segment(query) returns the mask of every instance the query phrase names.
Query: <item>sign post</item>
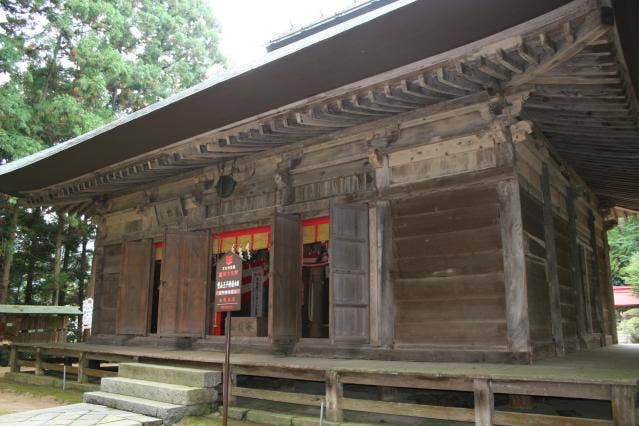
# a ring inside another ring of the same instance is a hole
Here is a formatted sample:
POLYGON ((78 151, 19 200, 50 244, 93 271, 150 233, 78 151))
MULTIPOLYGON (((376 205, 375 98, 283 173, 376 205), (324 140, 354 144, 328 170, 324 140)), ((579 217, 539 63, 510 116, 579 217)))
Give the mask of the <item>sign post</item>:
POLYGON ((225 349, 225 360, 223 372, 223 425, 227 426, 228 416, 229 386, 230 382, 230 356, 231 334, 231 317, 232 311, 241 310, 242 258, 234 253, 230 252, 221 256, 216 266, 215 303, 215 308, 216 312, 226 312, 225 325, 226 348, 225 349))

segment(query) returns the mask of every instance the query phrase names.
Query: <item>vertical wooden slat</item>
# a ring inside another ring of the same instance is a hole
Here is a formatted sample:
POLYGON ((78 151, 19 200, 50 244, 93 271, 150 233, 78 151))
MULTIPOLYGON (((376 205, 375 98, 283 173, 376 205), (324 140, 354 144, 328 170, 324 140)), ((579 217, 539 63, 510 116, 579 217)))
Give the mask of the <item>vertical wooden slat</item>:
POLYGON ((613 425, 617 426, 636 426, 636 401, 635 403, 637 389, 633 386, 612 386, 611 391, 612 397, 611 401, 612 405, 613 425))
POLYGON ((593 259, 592 264, 592 274, 593 278, 591 283, 595 290, 594 293, 594 301, 598 326, 598 330, 602 333, 602 337, 610 333, 607 329, 607 324, 604 317, 603 309, 605 300, 601 278, 600 257, 597 241, 597 236, 595 224, 595 216, 593 211, 589 209, 588 225, 590 233, 590 243, 592 251, 592 255, 593 259))
POLYGON ((146 335, 147 331, 149 312, 148 312, 150 293, 152 258, 153 244, 151 238, 140 241, 129 241, 124 243, 123 247, 119 285, 119 294, 116 321, 118 334, 146 335))
POLYGON ((557 255, 554 226, 554 215, 552 206, 549 169, 548 171, 548 165, 544 162, 542 173, 542 190, 543 204, 544 234, 546 253, 546 267, 549 290, 550 304, 550 317, 552 329, 552 333, 555 346, 555 353, 558 355, 564 355, 565 351, 563 335, 562 320, 560 297, 560 287, 558 274, 557 255))
POLYGON ((86 368, 88 368, 88 360, 85 352, 81 352, 78 358, 78 366, 77 379, 78 383, 85 383, 88 381, 88 377, 86 374, 86 368))
POLYGON ((478 426, 492 426, 494 419, 494 395, 490 381, 486 379, 476 379, 473 381, 474 397, 475 419, 475 424, 478 426))
POLYGON ((606 296, 605 301, 608 311, 608 319, 611 341, 605 341, 605 344, 616 344, 618 341, 616 323, 616 312, 614 306, 614 300, 613 287, 610 281, 611 274, 610 259, 609 255, 610 251, 607 235, 608 228, 605 225, 602 230, 601 238, 602 238, 604 245, 604 254, 605 264, 604 262, 606 280, 604 283, 604 288, 606 296))
POLYGON ((37 349, 36 347, 35 360, 35 375, 43 375, 44 373, 43 369, 42 368, 42 349, 38 347, 37 349))
POLYGON ((180 269, 179 254, 181 251, 182 240, 173 234, 166 234, 164 239, 163 250, 163 255, 159 295, 158 312, 158 322, 157 333, 161 336, 167 336, 174 335, 177 331, 176 325, 177 321, 177 304, 180 269))
POLYGON ((585 308, 581 274, 579 246, 577 240, 577 233, 576 224, 577 218, 575 205, 575 201, 577 197, 574 187, 568 186, 566 199, 569 224, 568 233, 569 231, 570 259, 570 272, 572 284, 576 292, 577 330, 581 342, 586 334, 585 308))
POLYGON ((302 265, 302 225, 299 216, 277 213, 274 219, 272 235, 269 295, 269 310, 268 314, 269 326, 269 336, 275 341, 284 343, 296 340, 300 329, 300 300, 299 302, 302 265))
POLYGON ((390 271, 391 271, 393 263, 393 247, 391 206, 389 201, 378 201, 376 209, 377 231, 377 265, 378 271, 380 307, 378 311, 380 328, 379 333, 379 344, 383 346, 391 346, 394 340, 395 322, 395 310, 394 287, 390 271))
POLYGON ((338 373, 334 371, 326 371, 326 381, 325 379, 326 392, 325 396, 326 400, 326 408, 327 420, 334 422, 341 422, 343 419, 343 414, 340 405, 340 401, 343 395, 343 386, 341 382, 341 379, 338 373))
POLYGON ((206 291, 208 283, 209 254, 208 233, 202 232, 191 233, 170 233, 165 236, 159 303, 158 322, 158 335, 180 335, 203 336, 205 331, 206 313, 206 291))
POLYGON ((185 233, 180 236, 183 240, 180 253, 180 271, 176 320, 177 333, 183 335, 204 336, 205 332, 207 292, 209 277, 209 236, 207 232, 194 232, 192 233, 185 233))
POLYGON ((330 336, 333 341, 349 341, 368 342, 370 337, 369 254, 369 213, 367 205, 343 204, 332 204, 330 214, 330 269, 331 273, 329 282, 331 299, 329 319, 330 336))
POLYGON ((498 192, 500 208, 500 220, 503 255, 506 304, 507 335, 508 349, 512 352, 530 352, 530 335, 528 311, 524 243, 519 186, 517 178, 502 181, 498 185, 498 192))
POLYGON ((18 360, 18 352, 16 347, 15 346, 11 346, 9 358, 9 367, 11 372, 20 372, 20 366, 18 360))
POLYGON ((381 290, 380 267, 379 269, 380 262, 378 258, 379 249, 378 232, 377 209, 376 205, 369 208, 369 229, 370 251, 369 260, 370 282, 370 344, 378 347, 381 343, 381 320, 380 316, 382 303, 381 290))

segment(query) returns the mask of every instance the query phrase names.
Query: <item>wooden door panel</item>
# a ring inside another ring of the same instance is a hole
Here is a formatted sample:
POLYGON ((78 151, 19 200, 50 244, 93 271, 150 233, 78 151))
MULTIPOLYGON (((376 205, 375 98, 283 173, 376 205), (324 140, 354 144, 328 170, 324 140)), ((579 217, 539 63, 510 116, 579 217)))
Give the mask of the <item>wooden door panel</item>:
POLYGON ((181 246, 181 260, 180 283, 178 290, 178 299, 176 319, 176 330, 178 334, 204 335, 205 331, 207 293, 209 254, 209 238, 208 233, 191 233, 182 235, 183 242, 181 246))
POLYGON ((209 243, 208 233, 170 233, 165 237, 159 305, 158 334, 167 336, 174 335, 204 335, 206 316, 206 292, 208 281, 209 243))
POLYGON ((176 320, 178 297, 178 291, 180 271, 180 256, 182 241, 178 234, 167 234, 164 238, 160 288, 159 293, 158 320, 158 329, 157 334, 165 336, 175 335, 176 331, 176 320))
POLYGON ((330 319, 331 339, 338 341, 368 341, 370 325, 369 252, 369 242, 368 207, 364 205, 334 204, 331 208, 330 216, 331 220, 329 249, 330 253, 330 296, 331 300, 330 319))
POLYGON ((117 334, 145 335, 148 327, 148 312, 150 292, 153 245, 151 239, 139 241, 130 241, 123 244, 119 289, 119 295, 117 315, 117 334))
POLYGON ((295 340, 298 336, 299 293, 301 284, 302 256, 302 225, 299 217, 292 215, 277 214, 275 218, 272 233, 271 258, 271 278, 269 288, 269 335, 275 340, 295 340))

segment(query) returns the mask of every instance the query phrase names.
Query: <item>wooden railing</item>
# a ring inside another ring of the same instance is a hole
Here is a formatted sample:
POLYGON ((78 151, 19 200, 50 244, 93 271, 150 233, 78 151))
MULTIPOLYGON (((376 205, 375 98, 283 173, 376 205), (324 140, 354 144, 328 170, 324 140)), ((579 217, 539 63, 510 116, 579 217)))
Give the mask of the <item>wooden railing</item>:
MULTIPOLYGON (((590 381, 574 382, 554 381, 550 378, 524 380, 482 377, 455 376, 453 372, 447 377, 397 371, 393 372, 343 368, 336 370, 298 367, 294 362, 289 366, 244 363, 232 365, 232 400, 238 397, 318 407, 323 404, 326 409, 326 420, 337 422, 343 421, 343 411, 351 411, 456 421, 474 422, 479 425, 560 425, 583 426, 608 425, 636 425, 635 418, 637 387, 632 380, 624 384, 590 381), (568 398, 611 402, 612 420, 506 411, 495 409, 494 394, 568 398), (359 385, 375 387, 467 392, 475 396, 472 408, 352 398, 344 396, 344 385, 359 385), (320 383, 324 393, 317 394, 253 388, 248 380, 243 386, 238 386, 237 377, 245 376, 320 383)), ((19 343, 11 345, 10 360, 10 371, 19 372, 21 367, 33 367, 36 374, 43 374, 47 371, 62 371, 65 367, 67 373, 77 375, 77 382, 84 383, 91 377, 102 377, 115 376, 117 372, 89 367, 90 360, 113 363, 124 362, 168 362, 217 369, 222 367, 219 358, 211 357, 211 361, 196 356, 191 361, 178 350, 173 353, 146 351, 133 355, 122 355, 115 346, 110 353, 107 346, 104 351, 88 351, 80 349, 43 347, 26 344, 22 347, 19 343), (74 365, 64 367, 60 360, 74 360, 74 365), (24 359, 20 354, 29 354, 31 359, 24 359)))
POLYGON ((105 362, 113 362, 132 361, 133 359, 124 358, 120 356, 114 356, 106 354, 92 353, 63 350, 27 347, 21 347, 19 344, 13 343, 10 350, 9 367, 11 372, 20 372, 22 367, 27 367, 34 368, 34 375, 44 375, 47 371, 64 372, 64 373, 77 376, 77 383, 87 383, 90 376, 91 377, 99 378, 117 376, 117 371, 108 370, 96 368, 89 368, 90 361, 105 362), (63 359, 63 362, 50 362, 50 358, 63 359), (30 354, 30 359, 22 359, 20 354, 30 354))
POLYGON ((474 422, 478 425, 541 425, 592 426, 615 425, 635 425, 635 403, 633 398, 637 392, 636 386, 605 385, 601 384, 509 381, 482 379, 465 380, 454 378, 427 378, 400 376, 389 374, 340 373, 336 371, 326 371, 323 376, 307 372, 302 377, 294 372, 268 371, 263 367, 238 366, 233 368, 232 400, 239 397, 318 407, 323 403, 326 408, 326 419, 335 422, 343 421, 343 414, 345 410, 380 414, 465 422, 474 422), (494 393, 584 399, 604 401, 611 401, 613 420, 495 410, 494 393), (436 390, 463 391, 474 392, 474 408, 469 408, 385 401, 344 397, 344 384, 436 390), (325 395, 288 392, 237 386, 237 374, 283 379, 323 381, 325 385, 325 395))

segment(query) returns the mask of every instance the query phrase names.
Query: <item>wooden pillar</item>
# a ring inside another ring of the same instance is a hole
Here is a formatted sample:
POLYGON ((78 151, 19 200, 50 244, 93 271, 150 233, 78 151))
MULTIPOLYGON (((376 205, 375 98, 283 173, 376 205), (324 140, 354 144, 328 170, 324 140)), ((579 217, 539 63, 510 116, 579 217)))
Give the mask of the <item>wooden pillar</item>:
POLYGON ((327 371, 325 383, 326 389, 326 416, 328 421, 337 422, 341 422, 343 419, 342 409, 340 407, 341 399, 343 395, 343 386, 341 382, 341 379, 338 373, 334 371, 327 371))
POLYGON ((494 416, 494 395, 490 381, 486 379, 476 379, 473 381, 474 395, 475 421, 476 426, 493 426, 494 416))
POLYGON ((378 201, 375 206, 370 209, 369 222, 371 292, 370 293, 371 331, 370 339, 371 345, 388 347, 392 346, 394 338, 394 297, 393 286, 390 273, 392 258, 392 237, 391 233, 392 227, 389 201, 378 201))
POLYGON ((10 350, 9 363, 10 372, 20 372, 20 368, 18 356, 18 351, 16 347, 17 346, 12 345, 10 350))
POLYGON ((43 375, 44 373, 43 369, 42 368, 42 351, 40 347, 36 348, 35 359, 35 375, 43 375))
POLYGON ((636 386, 623 386, 612 386, 611 390, 612 398, 611 397, 612 408, 613 424, 616 426, 636 426, 636 406, 635 399, 637 391, 636 386))
POLYGON ((603 226, 601 238, 602 238, 604 245, 604 251, 603 256, 605 260, 604 265, 604 275, 606 279, 603 284, 604 288, 606 308, 607 308, 609 314, 607 320, 609 324, 610 334, 610 340, 607 339, 607 336, 604 336, 605 343, 606 345, 619 343, 618 342, 616 323, 616 318, 614 304, 614 298, 613 287, 611 281, 611 271, 609 254, 610 250, 608 242, 607 233, 609 229, 607 226, 603 226))
POLYGON ((577 197, 575 189, 571 186, 567 187, 567 207, 569 227, 570 262, 570 267, 571 281, 576 293, 577 327, 578 336, 580 337, 580 344, 584 340, 586 333, 585 308, 585 304, 583 292, 579 252, 579 248, 577 240, 577 233, 576 224, 577 218, 575 204, 575 200, 577 197))
POLYGON ((524 243, 519 186, 518 179, 515 177, 498 183, 498 192, 500 208, 500 220, 503 254, 506 306, 507 336, 507 344, 509 352, 530 353, 530 336, 527 297, 527 290, 524 243))
POLYGON ((597 242, 597 234, 595 224, 596 218, 591 208, 589 211, 588 223, 590 234, 590 243, 592 250, 593 262, 592 266, 593 270, 593 280, 591 285, 595 287, 595 309, 599 330, 602 336, 602 346, 605 345, 605 335, 610 334, 604 313, 604 307, 605 293, 602 285, 601 274, 600 254, 597 242))
POLYGON ((542 180, 543 212, 544 224, 544 234, 546 254, 546 270, 549 289, 550 305, 550 316, 556 355, 565 355, 560 297, 560 287, 558 273, 557 256, 554 225, 554 215, 552 205, 550 179, 548 165, 543 163, 542 180))
POLYGON ((77 379, 78 383, 85 383, 88 381, 85 369, 88 368, 88 360, 85 352, 81 352, 78 359, 78 368, 77 379))
POLYGON ((230 373, 230 388, 228 402, 230 407, 231 406, 237 405, 237 397, 234 395, 233 390, 237 385, 237 374, 230 373))

